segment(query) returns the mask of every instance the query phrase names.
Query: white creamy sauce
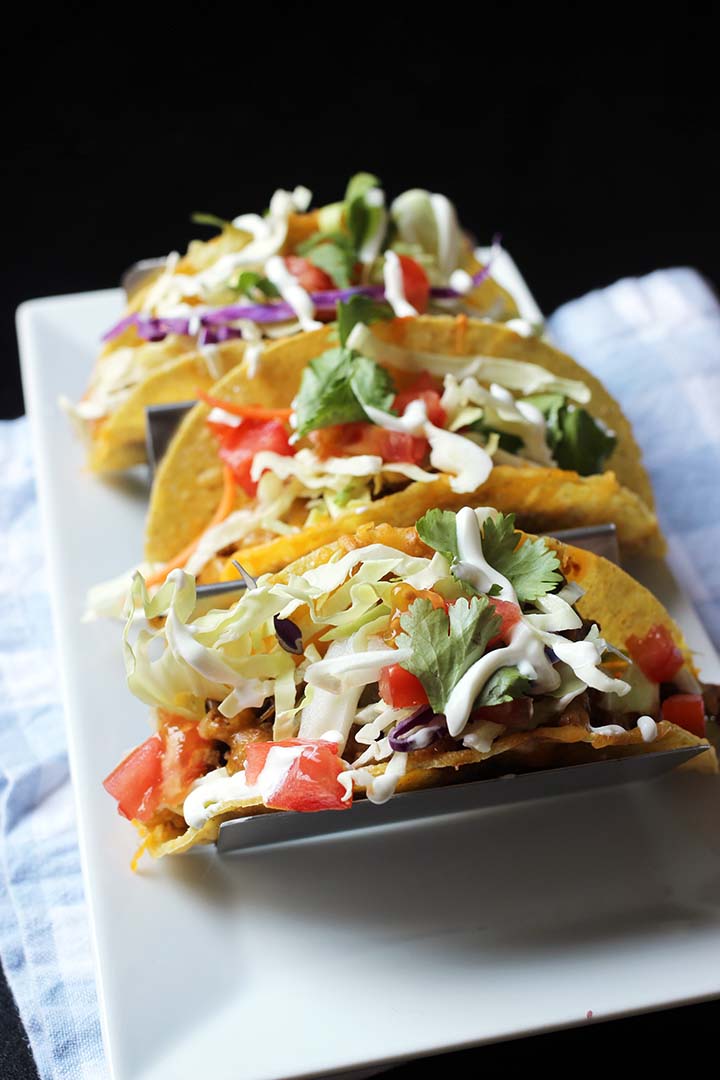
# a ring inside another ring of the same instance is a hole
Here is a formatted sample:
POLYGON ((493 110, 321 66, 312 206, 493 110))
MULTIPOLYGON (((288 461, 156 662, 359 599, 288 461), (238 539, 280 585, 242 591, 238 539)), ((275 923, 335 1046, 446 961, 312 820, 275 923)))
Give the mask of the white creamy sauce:
POLYGON ((448 729, 451 736, 458 737, 465 728, 476 698, 490 677, 502 667, 517 666, 521 674, 534 681, 538 693, 555 689, 561 680, 546 656, 543 643, 531 627, 521 621, 513 628, 510 645, 489 652, 479 660, 464 674, 451 693, 447 702, 445 712, 448 729))
POLYGON ((293 309, 297 316, 303 330, 319 329, 323 324, 314 319, 314 304, 310 295, 290 272, 281 256, 274 255, 265 262, 264 272, 268 279, 276 286, 282 297, 293 309))
POLYGON ((405 296, 402 269, 398 255, 393 250, 389 250, 385 253, 383 269, 385 292, 385 297, 397 317, 413 317, 418 315, 417 311, 408 301, 405 296))
POLYGON ((220 349, 218 344, 209 343, 199 347, 199 350, 205 362, 210 377, 217 381, 223 374, 223 369, 220 363, 220 349))
MULTIPOLYGON (((493 467, 492 459, 485 449, 464 437, 446 429, 437 427, 428 420, 425 402, 419 398, 410 402, 401 417, 396 417, 373 406, 363 404, 370 421, 388 430, 419 436, 424 435, 430 443, 430 464, 437 470, 451 475, 450 487, 458 493, 473 491, 485 482, 493 467)), ((427 483, 438 478, 434 475, 409 464, 403 464, 400 468, 394 463, 384 463, 383 471, 400 472, 412 479, 427 483)))
POLYGON ((645 743, 653 742, 657 737, 657 724, 653 718, 646 715, 638 717, 637 726, 645 743))
POLYGON ((531 337, 534 333, 534 329, 532 324, 524 318, 515 318, 507 321, 505 325, 507 328, 524 337, 531 337))
POLYGON ((484 555, 482 544, 481 525, 480 517, 490 517, 491 509, 479 509, 475 511, 468 507, 464 507, 457 513, 456 522, 458 549, 462 571, 455 571, 457 577, 470 583, 481 593, 488 593, 494 585, 499 586, 501 598, 514 604, 518 603, 517 596, 513 587, 509 580, 489 565, 484 555))
POLYGON ((625 730, 622 726, 615 724, 609 724, 596 727, 589 725, 589 729, 591 733, 595 734, 608 736, 625 734, 625 730))
POLYGON ((207 417, 207 422, 233 427, 239 427, 243 422, 241 417, 219 407, 213 407, 207 417))
POLYGON ((612 678, 597 668, 601 662, 605 644, 601 639, 591 637, 592 631, 583 641, 571 641, 555 634, 543 633, 541 635, 546 644, 554 651, 558 659, 568 664, 579 678, 588 686, 603 692, 614 693, 623 696, 631 691, 630 685, 621 680, 612 678))
POLYGON ((363 407, 368 417, 374 424, 387 430, 418 436, 424 435, 426 426, 428 421, 425 401, 421 399, 416 399, 409 402, 404 411, 402 416, 395 416, 374 406, 363 403, 363 407))
POLYGON ((381 761, 389 757, 393 752, 388 738, 384 737, 372 742, 367 748, 353 763, 353 768, 356 769, 377 761, 381 761))
POLYGON ((183 815, 188 825, 194 829, 199 829, 212 817, 217 813, 221 804, 257 797, 260 793, 257 787, 249 787, 243 771, 228 776, 227 768, 222 767, 198 779, 184 801, 183 808, 183 815))
POLYGON ((462 269, 456 269, 451 274, 449 280, 450 287, 456 292, 461 295, 466 295, 472 291, 475 286, 471 275, 466 271, 462 269))
POLYGON ((431 446, 430 464, 440 472, 451 474, 450 488, 457 493, 467 493, 474 491, 486 481, 493 469, 493 460, 485 449, 463 436, 435 426, 428 422, 426 426, 426 434, 431 446))
POLYGON ((263 801, 266 805, 271 801, 273 795, 283 784, 291 767, 304 750, 303 746, 293 746, 289 747, 273 746, 269 751, 262 769, 258 777, 255 785, 262 797, 263 801))
POLYGON ((252 378, 257 375, 264 347, 261 342, 249 342, 245 351, 244 357, 248 375, 252 378))
POLYGON ((190 828, 200 829, 208 820, 219 812, 223 804, 260 797, 266 805, 285 780, 291 767, 303 750, 302 746, 285 747, 273 746, 269 751, 263 767, 254 785, 248 785, 244 770, 230 775, 224 767, 213 771, 197 781, 183 803, 183 815, 190 828))
POLYGON ((407 753, 395 751, 385 770, 381 775, 375 776, 367 768, 349 769, 341 773, 338 778, 339 782, 345 789, 344 801, 349 801, 355 784, 364 788, 369 800, 376 804, 381 804, 389 800, 395 792, 398 782, 405 774, 407 767, 407 753))
POLYGON ((248 234, 251 239, 239 251, 226 253, 206 268, 194 274, 176 274, 175 270, 180 257, 177 252, 168 257, 164 272, 152 286, 143 305, 143 311, 169 316, 187 297, 207 299, 224 287, 235 271, 245 268, 261 269, 264 263, 279 252, 287 236, 288 220, 291 213, 307 209, 312 195, 307 188, 297 186, 293 192, 279 190, 274 193, 270 201, 269 213, 265 216, 254 214, 239 215, 232 222, 233 227, 248 234))

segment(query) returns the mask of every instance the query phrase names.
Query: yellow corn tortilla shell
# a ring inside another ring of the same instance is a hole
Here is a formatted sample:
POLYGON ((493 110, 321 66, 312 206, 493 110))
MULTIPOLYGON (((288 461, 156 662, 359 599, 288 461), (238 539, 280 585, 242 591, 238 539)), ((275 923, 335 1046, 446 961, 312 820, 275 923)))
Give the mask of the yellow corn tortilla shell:
MULTIPOLYGON (((399 792, 510 772, 535 770, 703 745, 710 749, 683 765, 683 769, 707 773, 718 773, 717 754, 709 742, 665 721, 659 721, 656 741, 645 744, 637 727, 616 735, 598 734, 578 725, 539 728, 528 732, 512 732, 499 736, 486 753, 467 748, 445 750, 432 747, 409 754, 410 768, 398 785, 399 792), (503 757, 497 768, 493 759, 503 757)), ((653 626, 664 625, 684 655, 684 667, 695 674, 691 653, 681 632, 659 601, 647 590, 617 566, 589 552, 552 540, 547 542, 559 555, 561 571, 567 580, 581 585, 585 592, 575 607, 584 618, 598 623, 605 638, 611 643, 622 647, 631 633, 642 637, 653 626)), ((182 853, 197 845, 215 842, 222 821, 276 811, 267 808, 257 796, 227 803, 219 815, 209 820, 200 830, 184 828, 177 822, 167 822, 149 829, 136 822, 147 850, 156 857, 182 853)), ((385 524, 364 527, 357 532, 308 554, 276 576, 281 581, 291 574, 301 574, 353 549, 375 543, 386 544, 411 555, 432 555, 413 529, 400 529, 385 524)), ((374 775, 382 774, 387 766, 383 763, 370 767, 374 775)))
MULTIPOLYGON (((241 362, 246 342, 236 339, 218 346, 213 355, 213 372, 209 367, 207 359, 199 352, 186 349, 181 355, 169 359, 152 369, 116 410, 97 422, 93 430, 88 463, 91 471, 104 472, 125 470, 146 461, 146 407, 150 405, 169 404, 195 400, 199 390, 209 391, 217 379, 218 373, 227 372, 241 362)), ((164 346, 168 339, 162 342, 151 343, 143 348, 164 346)))
MULTIPOLYGON (((463 505, 491 505, 504 512, 517 512, 519 525, 535 531, 615 522, 623 549, 660 554, 664 548, 653 506, 652 489, 628 420, 600 382, 567 356, 536 338, 525 338, 499 324, 441 316, 428 316, 373 325, 376 336, 413 349, 457 355, 460 367, 468 355, 483 354, 533 362, 562 377, 582 381, 591 389, 590 411, 618 435, 618 441, 604 474, 584 478, 573 472, 550 468, 496 466, 485 484, 471 494, 456 495, 446 476, 430 483, 411 483, 400 492, 380 497, 361 512, 350 513, 256 547, 245 546, 241 558, 252 573, 272 572, 295 558, 367 522, 411 525, 430 507, 456 509, 463 505)), ((146 559, 155 562, 167 562, 199 536, 210 521, 222 497, 223 471, 215 438, 206 423, 209 407, 200 402, 184 419, 159 468, 153 488, 146 531, 146 559)), ((336 342, 334 328, 326 327, 272 344, 264 352, 256 375, 252 379, 242 365, 230 372, 211 391, 226 401, 275 408, 288 407, 298 390, 306 364, 336 342)), ((203 581, 224 576, 221 565, 208 566, 203 581)), ((409 375, 390 368, 400 385, 409 375)), ((239 508, 250 500, 239 490, 236 504, 239 508)))

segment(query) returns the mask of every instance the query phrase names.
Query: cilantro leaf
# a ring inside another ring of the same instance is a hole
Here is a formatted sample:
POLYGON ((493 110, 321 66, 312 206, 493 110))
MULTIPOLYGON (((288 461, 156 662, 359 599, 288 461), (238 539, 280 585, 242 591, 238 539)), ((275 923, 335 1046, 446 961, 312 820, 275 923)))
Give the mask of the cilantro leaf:
POLYGON ((329 233, 317 232, 298 247, 298 253, 329 275, 338 287, 345 288, 350 286, 357 257, 351 239, 345 234, 337 232, 329 233))
POLYGON ((528 396, 525 400, 536 406, 545 416, 547 427, 547 442, 559 467, 576 471, 581 475, 592 475, 603 471, 605 462, 612 453, 617 441, 615 435, 608 432, 584 409, 568 403, 566 398, 559 394, 540 394, 528 396))
POLYGON ((353 392, 361 405, 370 405, 385 411, 389 411, 395 396, 394 385, 390 374, 373 360, 361 355, 354 354, 351 362, 352 366, 352 372, 350 381, 353 392))
POLYGON ((559 442, 562 438, 561 412, 565 408, 566 400, 564 395, 556 393, 544 393, 527 396, 523 400, 535 406, 544 416, 546 423, 546 440, 551 451, 555 451, 559 442))
POLYGON ((370 326, 375 321, 394 319, 394 313, 390 305, 384 302, 378 302, 369 297, 359 294, 350 297, 347 301, 338 303, 337 311, 338 331, 341 344, 345 345, 350 334, 355 325, 359 322, 370 326))
POLYGON ((416 522, 416 529, 421 540, 430 547, 444 555, 451 562, 459 558, 457 539, 456 518, 455 513, 438 509, 430 509, 416 522))
POLYGON ((483 549, 487 562, 510 581, 521 603, 534 600, 553 590, 562 579, 559 569, 559 561, 555 552, 547 546, 542 539, 526 539, 520 544, 521 536, 514 528, 514 513, 487 519, 484 526, 483 549))
POLYGON ((363 199, 371 189, 379 186, 381 182, 378 177, 366 172, 360 172, 351 177, 346 188, 344 199, 346 206, 358 199, 363 199))
POLYGON ((345 222, 355 251, 359 251, 364 241, 377 225, 382 212, 381 208, 369 206, 366 201, 366 197, 370 190, 380 185, 379 179, 371 174, 361 172, 352 177, 348 184, 345 194, 345 222))
POLYGON ((503 432, 487 424, 481 419, 471 423, 466 430, 484 435, 493 434, 498 434, 499 438, 498 444, 501 449, 513 454, 517 454, 524 446, 524 441, 520 436, 506 432, 503 432))
POLYGON ((262 293, 265 298, 275 298, 280 295, 276 286, 267 278, 263 277, 258 272, 246 270, 241 272, 229 282, 229 288, 253 298, 253 290, 257 290, 262 293))
POLYGON ((311 263, 328 274, 335 284, 340 288, 347 288, 351 285, 352 275, 355 263, 354 253, 348 252, 338 245, 330 243, 325 243, 314 248, 307 257, 311 263))
POLYGON ((297 434, 302 437, 310 431, 337 424, 368 420, 362 402, 385 410, 394 398, 394 389, 388 372, 368 358, 358 356, 343 348, 329 350, 312 360, 303 372, 300 389, 294 403, 297 420, 297 434))
POLYGON ((465 673, 485 653, 488 643, 498 632, 502 621, 486 597, 478 596, 470 599, 460 598, 446 611, 442 608, 434 608, 429 600, 422 598, 416 600, 400 618, 401 628, 405 632, 397 637, 398 648, 409 647, 412 651, 411 658, 401 665, 421 680, 433 710, 442 715, 452 691, 465 673))
POLYGON ((605 462, 614 450, 617 440, 615 435, 605 431, 583 407, 567 406, 562 421, 562 438, 555 452, 555 456, 559 466, 566 469, 573 469, 581 475, 592 475, 603 471, 605 462))
POLYGON ((475 703, 476 708, 502 704, 524 695, 529 687, 529 680, 521 674, 516 666, 508 666, 499 669, 490 677, 480 693, 475 703))

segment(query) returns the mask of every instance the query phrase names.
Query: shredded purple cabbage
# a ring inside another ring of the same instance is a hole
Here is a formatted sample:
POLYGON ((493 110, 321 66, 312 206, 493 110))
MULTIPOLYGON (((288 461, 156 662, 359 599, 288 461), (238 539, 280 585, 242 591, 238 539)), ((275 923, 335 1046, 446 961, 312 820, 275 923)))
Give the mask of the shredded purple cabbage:
POLYGON ((284 618, 274 615, 274 627, 279 643, 284 650, 292 654, 299 655, 303 653, 303 648, 302 633, 300 629, 291 619, 284 618))
MULTIPOLYGON (((211 344, 243 336, 239 330, 227 324, 239 319, 245 319, 262 324, 268 324, 286 321, 295 317, 295 313, 291 306, 283 301, 273 301, 263 304, 234 304, 208 311, 198 317, 200 345, 211 344)), ((102 341, 111 341, 131 326, 135 326, 140 336, 149 341, 161 341, 170 333, 183 335, 190 333, 192 318, 178 317, 159 317, 135 313, 123 318, 103 335, 102 341)), ((360 285, 342 289, 318 291, 310 295, 319 314, 331 314, 336 304, 355 295, 364 295, 378 300, 386 297, 383 285, 360 285)), ((449 287, 431 287, 430 294, 433 299, 461 299, 461 294, 449 287)), ((488 264, 475 274, 472 279, 476 287, 489 277, 493 258, 492 252, 488 264)), ((500 239, 497 234, 493 239, 493 250, 499 246, 500 239)))
POLYGON ((409 717, 396 725, 390 732, 388 737, 391 748, 396 751, 407 752, 426 748, 447 732, 445 716, 434 714, 432 708, 428 705, 418 707, 409 717))

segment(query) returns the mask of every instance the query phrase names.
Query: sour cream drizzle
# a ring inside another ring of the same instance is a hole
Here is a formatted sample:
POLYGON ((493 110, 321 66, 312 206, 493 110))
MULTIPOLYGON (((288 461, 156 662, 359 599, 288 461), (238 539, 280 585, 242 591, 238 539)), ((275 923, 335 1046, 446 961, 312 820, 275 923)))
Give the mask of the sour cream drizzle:
POLYGON ((314 304, 310 295, 289 271, 283 259, 278 255, 274 255, 265 262, 264 272, 266 276, 276 287, 285 301, 292 307, 296 314, 303 330, 310 330, 320 328, 323 324, 314 319, 314 304))
POLYGON ((480 527, 494 512, 489 508, 483 508, 475 511, 468 507, 463 507, 456 516, 457 539, 461 567, 456 569, 456 576, 467 581, 481 593, 488 593, 495 584, 499 587, 501 598, 514 604, 518 603, 516 592, 509 580, 489 565, 484 555, 480 527))
MULTIPOLYGON (((560 674, 548 658, 546 645, 553 649, 557 658, 566 663, 585 684, 604 691, 623 695, 629 692, 630 686, 621 680, 612 679, 599 669, 604 643, 597 633, 591 632, 584 641, 574 642, 553 633, 546 632, 532 625, 530 618, 523 616, 512 631, 510 642, 506 647, 494 650, 481 658, 464 674, 450 694, 445 711, 450 736, 458 737, 466 726, 476 698, 489 678, 502 667, 516 666, 522 675, 532 680, 535 694, 557 690, 561 682, 560 674)), ((460 565, 454 571, 484 593, 497 584, 502 599, 517 604, 517 596, 510 582, 488 564, 483 552, 480 525, 491 511, 483 510, 477 512, 465 507, 457 513, 456 524, 460 565)), ((548 606, 558 609, 547 614, 564 616, 560 607, 565 601, 556 602, 548 606)))
POLYGON ((401 317, 417 316, 418 312, 409 302, 405 296, 402 270, 398 255, 393 250, 387 250, 384 258, 383 273, 385 289, 385 298, 391 306, 396 316, 401 317))

